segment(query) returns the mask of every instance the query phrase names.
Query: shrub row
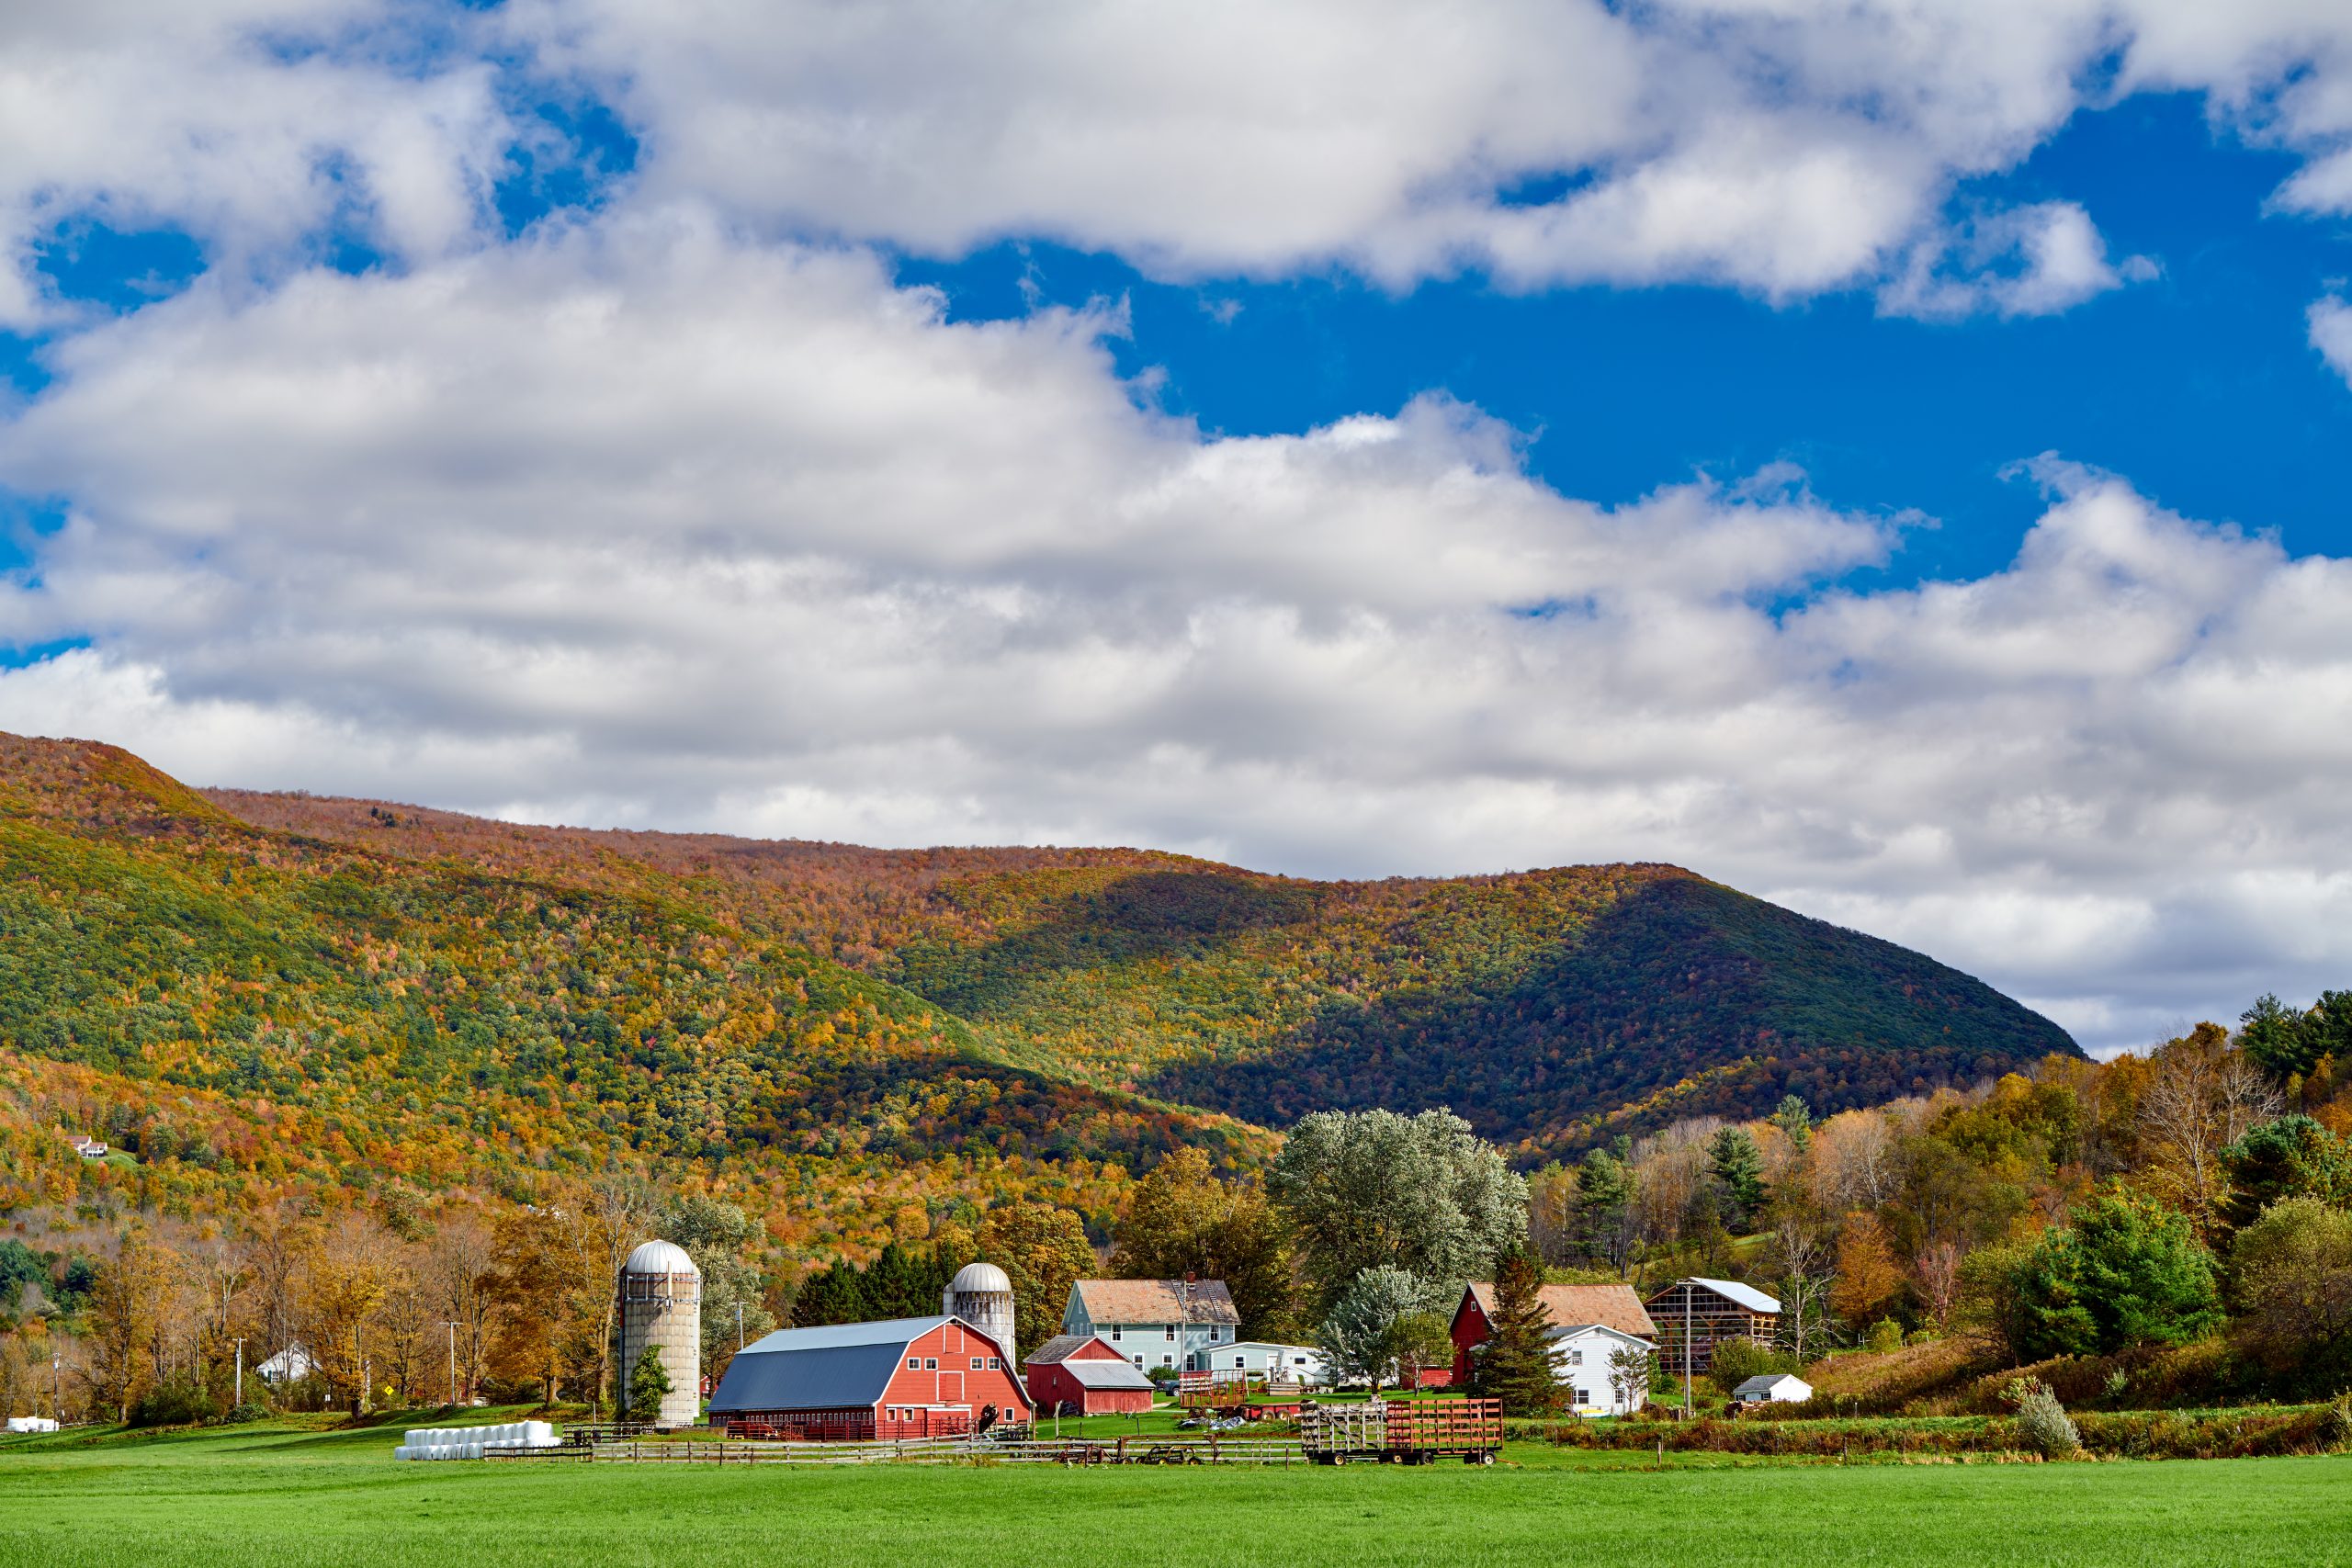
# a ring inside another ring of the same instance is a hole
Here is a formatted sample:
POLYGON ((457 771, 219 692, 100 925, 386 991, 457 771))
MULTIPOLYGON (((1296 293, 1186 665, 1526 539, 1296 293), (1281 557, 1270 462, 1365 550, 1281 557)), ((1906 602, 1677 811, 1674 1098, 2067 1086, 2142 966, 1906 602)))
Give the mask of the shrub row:
MULTIPOLYGON (((1886 1453, 1928 1455, 2016 1453, 2033 1450, 2013 1416, 1971 1416, 1909 1420, 1811 1420, 1803 1422, 1702 1419, 1667 1423, 1630 1421, 1564 1424, 1549 1430, 1550 1440, 1562 1447, 1723 1453, 1760 1456, 1832 1457, 1886 1453)), ((2256 1412, 2080 1414, 2074 1417, 2085 1452, 2097 1458, 2226 1458, 2319 1453, 2352 1446, 2352 1431, 2326 1407, 2256 1412)))

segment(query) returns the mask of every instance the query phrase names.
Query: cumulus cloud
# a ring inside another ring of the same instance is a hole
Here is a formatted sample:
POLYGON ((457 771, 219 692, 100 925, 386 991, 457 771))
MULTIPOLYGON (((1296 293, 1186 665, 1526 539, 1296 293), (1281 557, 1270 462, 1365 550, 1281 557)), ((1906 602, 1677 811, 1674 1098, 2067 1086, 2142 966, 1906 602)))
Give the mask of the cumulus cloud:
POLYGON ((1522 470, 1517 434, 1439 396, 1288 436, 1216 437, 1153 411, 1111 364, 1112 310, 960 324, 862 251, 754 244, 693 208, 626 214, 383 277, 308 273, 259 298, 208 284, 52 349, 53 386, 0 435, 0 482, 66 498, 70 519, 0 595, 0 638, 89 643, 0 678, 0 726, 115 739, 198 781, 360 791, 518 816, 888 841, 1147 841, 1291 871, 1374 875, 1621 858, 1664 858, 1927 948, 2046 1006, 2094 1043, 2120 1043, 2273 987, 2342 979, 2352 839, 2331 785, 2352 759, 2352 562, 2287 556, 2275 539, 2168 515, 2114 478, 2045 458, 2028 470, 2051 502, 2008 568, 1982 579, 1869 592, 1854 575, 1901 549, 1905 520, 1826 506, 1786 470, 1733 488, 1693 480, 1613 509, 1560 495, 1522 470))
POLYGON ((2352 383, 2352 307, 2340 299, 2329 298, 2313 303, 2308 314, 2311 343, 2330 365, 2352 383))
POLYGON ((1887 314, 1949 319, 1991 311, 2006 317, 2054 315, 2132 280, 2143 281, 2155 276, 2154 265, 2144 257, 2128 257, 2120 268, 2109 262, 2104 243, 2084 209, 2070 202, 2049 202, 1997 212, 1918 244, 1901 275, 1880 290, 1880 309, 1887 314))
POLYGON ((1666 0, 1634 8, 1590 0, 1480 0, 1440 9, 1381 0, 1306 0, 1276 8, 1226 0, 1177 7, 1061 0, 1009 9, 700 1, 650 8, 624 0, 514 0, 505 25, 543 66, 610 94, 649 140, 643 181, 656 196, 709 197, 752 220, 951 254, 999 237, 1044 235, 1120 254, 1163 276, 1274 275, 1339 264, 1397 286, 1466 265, 1516 287, 1699 279, 1781 299, 1935 275, 1922 309, 2034 314, 2063 309, 2116 283, 2089 214, 2074 203, 2030 204, 1976 224, 1976 239, 2023 259, 2012 276, 1972 280, 1993 258, 1941 276, 1951 198, 1975 177, 2013 168, 2076 114, 2143 90, 2204 93, 2219 119, 2306 160, 2278 197, 2286 210, 2345 210, 2352 196, 2352 12, 2290 0, 1666 0))
POLYGON ((124 231, 169 230, 195 235, 225 262, 257 262, 341 228, 401 257, 435 255, 476 235, 508 134, 488 62, 462 57, 438 66, 420 64, 418 31, 448 19, 432 4, 396 7, 372 0, 78 0, 71 6, 13 6, 0 13, 0 328, 54 326, 62 313, 37 275, 38 249, 62 228, 96 221, 124 231))

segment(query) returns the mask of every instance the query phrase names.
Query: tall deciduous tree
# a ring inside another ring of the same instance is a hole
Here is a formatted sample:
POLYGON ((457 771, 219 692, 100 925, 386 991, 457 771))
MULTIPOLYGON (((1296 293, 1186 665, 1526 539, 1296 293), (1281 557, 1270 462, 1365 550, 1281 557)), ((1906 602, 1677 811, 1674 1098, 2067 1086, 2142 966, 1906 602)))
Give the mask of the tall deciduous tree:
POLYGON ((1459 1117, 1441 1109, 1408 1117, 1386 1111, 1315 1112, 1293 1127, 1269 1177, 1270 1192, 1295 1233, 1305 1273, 1327 1307, 1365 1269, 1385 1267, 1450 1287, 1489 1269, 1496 1256, 1526 1235, 1527 1184, 1459 1117))
POLYGON ((1905 1282, 1883 1222, 1873 1213, 1857 1212, 1847 1216, 1840 1225, 1837 1251, 1837 1278, 1831 1292, 1831 1305, 1849 1324, 1860 1325, 1879 1314, 1905 1282))
POLYGON ((1240 1317, 1240 1337, 1279 1339, 1297 1333, 1292 1260, 1282 1225, 1262 1193, 1255 1185, 1217 1179, 1202 1150, 1186 1148, 1170 1155, 1138 1185, 1117 1228, 1111 1269, 1122 1278, 1214 1278, 1226 1281, 1240 1317))
POLYGON ((704 1369, 714 1378, 723 1373, 738 1347, 737 1308, 741 1308, 741 1334, 745 1344, 769 1332, 775 1325, 765 1304, 765 1280, 751 1259, 763 1234, 761 1225, 735 1204, 704 1195, 685 1195, 673 1200, 661 1213, 662 1234, 687 1251, 702 1273, 701 1348, 704 1369))
POLYGON ((1513 1248, 1499 1260, 1495 1272, 1490 1338, 1473 1354, 1472 1381, 1476 1393, 1499 1400, 1505 1416, 1539 1416, 1557 1410, 1562 1399, 1550 1336, 1552 1325, 1541 1298, 1541 1275, 1533 1259, 1524 1248, 1513 1248))
POLYGON ((1016 1356, 1036 1347, 1057 1331, 1072 1285, 1093 1270, 1096 1259, 1078 1214, 1044 1204, 1016 1202, 988 1211, 974 1235, 980 1257, 1004 1269, 1015 1292, 1016 1356))

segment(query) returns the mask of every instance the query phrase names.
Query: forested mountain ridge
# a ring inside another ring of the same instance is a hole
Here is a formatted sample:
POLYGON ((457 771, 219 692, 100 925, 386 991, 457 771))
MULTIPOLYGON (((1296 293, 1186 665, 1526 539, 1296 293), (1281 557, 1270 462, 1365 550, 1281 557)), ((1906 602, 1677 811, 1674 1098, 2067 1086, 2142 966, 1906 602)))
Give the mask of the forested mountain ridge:
POLYGON ((644 890, 586 888, 437 860, 419 863, 247 824, 116 749, 0 738, 0 1143, 6 1146, 0 1207, 79 1197, 94 1216, 119 1199, 183 1214, 393 1181, 529 1197, 541 1179, 660 1164, 743 1201, 786 1247, 878 1241, 928 1223, 905 1217, 1004 1193, 1035 1193, 1091 1214, 1108 1214, 1133 1169, 1175 1146, 1201 1145, 1246 1165, 1270 1144, 1255 1128, 1019 1067, 975 1027, 882 980, 644 890), (135 1167, 80 1172, 59 1130, 90 1130, 139 1155, 135 1167))
POLYGON ((1800 916, 1666 864, 1592 866, 1460 878, 1313 883, 1148 851, 1040 849, 872 850, 836 844, 523 827, 385 803, 216 790, 207 799, 243 820, 407 859, 526 870, 551 880, 662 895, 902 987, 979 1030, 1008 1063, 1100 1089, 1217 1109, 1272 1126, 1316 1107, 1453 1105, 1486 1134, 1534 1155, 1693 1113, 1761 1114, 1790 1091, 1829 1111, 2077 1053, 2064 1032, 1970 976, 1898 946, 1800 916))

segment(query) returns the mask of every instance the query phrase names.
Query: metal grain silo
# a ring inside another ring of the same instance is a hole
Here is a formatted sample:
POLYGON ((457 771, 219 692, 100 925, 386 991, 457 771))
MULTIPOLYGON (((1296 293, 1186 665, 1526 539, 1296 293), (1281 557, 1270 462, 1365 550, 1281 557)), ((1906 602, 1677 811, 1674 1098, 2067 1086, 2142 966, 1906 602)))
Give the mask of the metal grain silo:
POLYGON ((1000 1269, 985 1262, 973 1262, 958 1271, 943 1292, 943 1314, 962 1319, 989 1336, 1001 1349, 1009 1364, 1017 1357, 1014 1295, 1009 1277, 1000 1269))
POLYGON ((699 1417, 701 1276, 685 1250, 665 1240, 651 1240, 635 1248, 624 1264, 618 1279, 622 1406, 628 1406, 627 1384, 648 1345, 656 1347, 671 1387, 662 1400, 656 1424, 663 1427, 693 1426, 699 1417))

